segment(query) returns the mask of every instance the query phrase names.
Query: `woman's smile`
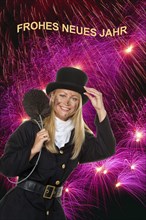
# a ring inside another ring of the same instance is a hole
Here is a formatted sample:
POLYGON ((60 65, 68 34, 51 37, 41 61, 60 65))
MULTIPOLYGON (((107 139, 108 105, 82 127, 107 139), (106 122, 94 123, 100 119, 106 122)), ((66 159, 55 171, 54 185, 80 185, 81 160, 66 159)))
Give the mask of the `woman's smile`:
POLYGON ((63 111, 67 111, 67 112, 71 109, 66 107, 61 106, 60 107, 63 111))

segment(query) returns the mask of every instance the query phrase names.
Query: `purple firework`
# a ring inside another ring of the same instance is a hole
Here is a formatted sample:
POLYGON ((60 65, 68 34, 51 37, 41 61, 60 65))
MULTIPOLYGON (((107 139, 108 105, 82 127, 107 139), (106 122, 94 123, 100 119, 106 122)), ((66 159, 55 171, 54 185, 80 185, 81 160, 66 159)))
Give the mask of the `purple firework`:
MULTIPOLYGON (((117 141, 117 150, 114 156, 102 161, 81 165, 73 172, 66 182, 62 199, 63 205, 68 219, 80 219, 79 211, 88 211, 95 205, 98 209, 102 196, 105 209, 109 209, 106 198, 116 194, 117 190, 121 194, 121 189, 131 194, 144 204, 145 182, 145 160, 146 130, 145 117, 146 107, 144 95, 144 81, 146 77, 144 69, 144 49, 145 36, 144 1, 103 1, 98 5, 93 1, 58 1, 45 1, 41 0, 37 1, 20 1, 16 0, 11 2, 7 1, 4 9, 1 14, 1 27, 2 57, 1 61, 3 72, 1 79, 1 113, 0 117, 1 123, 1 139, 0 153, 3 154, 4 146, 9 136, 27 117, 22 107, 22 98, 25 92, 32 88, 44 89, 47 84, 55 79, 56 71, 63 66, 72 66, 80 68, 87 72, 89 79, 88 86, 94 87, 103 93, 104 101, 117 141), (98 36, 94 37, 75 34, 41 30, 33 31, 27 31, 16 34, 13 28, 19 23, 37 21, 39 20, 58 21, 59 25, 68 23, 81 27, 95 27, 98 34, 104 29, 111 29, 122 25, 127 26, 127 34, 111 37, 109 36, 102 38, 98 36)), ((84 117, 90 128, 95 132, 94 120, 95 112, 90 103, 87 103, 83 110, 84 117)), ((1 180, 7 188, 13 187, 5 178, 1 176, 1 180)))

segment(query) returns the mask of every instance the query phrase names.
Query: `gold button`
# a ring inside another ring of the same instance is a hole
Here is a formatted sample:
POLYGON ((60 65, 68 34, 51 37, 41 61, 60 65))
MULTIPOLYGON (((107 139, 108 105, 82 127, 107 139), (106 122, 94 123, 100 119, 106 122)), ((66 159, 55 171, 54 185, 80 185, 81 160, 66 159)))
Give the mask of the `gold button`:
POLYGON ((61 153, 59 154, 63 154, 64 153, 63 150, 58 151, 61 153))
POLYGON ((62 169, 65 169, 66 165, 64 164, 62 164, 62 169))
POLYGON ((61 184, 60 183, 60 181, 58 180, 54 183, 57 185, 61 184))
POLYGON ((46 215, 49 215, 49 211, 48 212, 47 210, 46 215))

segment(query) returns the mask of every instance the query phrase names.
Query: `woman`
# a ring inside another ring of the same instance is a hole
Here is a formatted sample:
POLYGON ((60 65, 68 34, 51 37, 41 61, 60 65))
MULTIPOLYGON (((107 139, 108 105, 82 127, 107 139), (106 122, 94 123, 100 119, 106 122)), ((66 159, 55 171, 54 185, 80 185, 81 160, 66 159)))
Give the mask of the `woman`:
POLYGON ((37 125, 31 121, 28 121, 22 124, 11 136, 6 145, 5 152, 0 161, 0 171, 6 176, 19 176, 19 182, 16 187, 6 194, 0 203, 0 220, 24 220, 28 219, 33 220, 66 220, 60 199, 63 185, 68 176, 79 163, 83 163, 97 161, 108 157, 114 154, 115 146, 115 141, 103 102, 101 93, 94 89, 85 87, 87 81, 87 77, 85 73, 78 69, 70 67, 65 67, 58 70, 56 81, 47 85, 46 91, 50 98, 50 104, 51 112, 49 116, 44 119, 44 128, 40 132, 37 125), (89 98, 97 114, 95 122, 97 129, 97 137, 95 137, 84 121, 82 115, 82 105, 86 103, 89 98), (34 166, 38 157, 40 150, 42 151, 40 159, 33 173, 26 180, 21 182, 21 180, 27 177, 34 166))

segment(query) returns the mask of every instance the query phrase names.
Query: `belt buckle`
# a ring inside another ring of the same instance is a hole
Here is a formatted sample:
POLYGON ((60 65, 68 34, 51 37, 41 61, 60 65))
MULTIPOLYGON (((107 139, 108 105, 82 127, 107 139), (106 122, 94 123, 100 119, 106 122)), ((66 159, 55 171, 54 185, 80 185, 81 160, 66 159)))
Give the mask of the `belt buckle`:
POLYGON ((45 191, 44 191, 43 198, 46 198, 46 199, 52 199, 52 196, 53 196, 55 190, 55 186, 52 186, 52 185, 46 185, 46 187, 45 187, 45 191), (50 189, 53 190, 50 192, 50 189), (51 188, 49 189, 49 188, 51 188))

